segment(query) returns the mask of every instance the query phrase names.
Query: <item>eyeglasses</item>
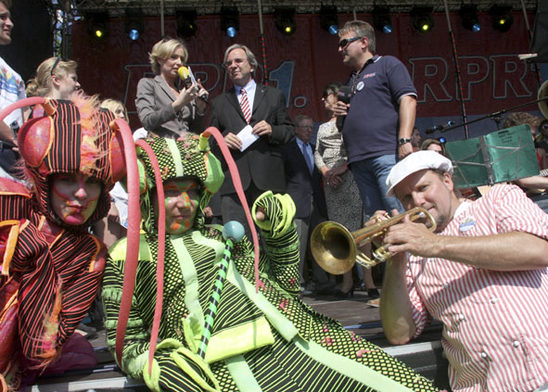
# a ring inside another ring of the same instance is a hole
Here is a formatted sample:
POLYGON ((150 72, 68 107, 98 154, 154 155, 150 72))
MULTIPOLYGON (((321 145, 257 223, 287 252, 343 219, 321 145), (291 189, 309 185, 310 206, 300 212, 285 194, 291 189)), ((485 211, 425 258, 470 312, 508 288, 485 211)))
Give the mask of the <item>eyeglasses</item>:
POLYGON ((243 64, 247 59, 243 58, 235 58, 235 59, 231 61, 227 61, 223 63, 223 67, 226 68, 227 68, 234 63, 237 65, 243 64))
POLYGON ((52 67, 50 72, 50 76, 53 76, 54 71, 56 67, 60 61, 61 59, 60 57, 56 57, 55 61, 52 67))
POLYGON ((356 36, 358 37, 349 38, 341 40, 338 45, 341 49, 346 47, 349 44, 362 38, 364 37, 356 36))

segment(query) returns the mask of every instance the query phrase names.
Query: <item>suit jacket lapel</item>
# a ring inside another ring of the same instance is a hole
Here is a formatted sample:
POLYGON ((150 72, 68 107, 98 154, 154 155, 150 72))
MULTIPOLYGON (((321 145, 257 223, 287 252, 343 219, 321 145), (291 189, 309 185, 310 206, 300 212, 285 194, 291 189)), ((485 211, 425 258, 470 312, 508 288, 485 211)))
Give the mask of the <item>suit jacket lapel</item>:
POLYGON ((175 100, 175 97, 173 93, 169 87, 164 79, 159 75, 156 75, 154 79, 155 81, 170 100, 173 101, 175 100))
POLYGON ((242 112, 240 104, 236 95, 236 93, 235 88, 231 88, 228 92, 227 95, 227 99, 229 103, 233 106, 236 111, 244 121, 245 123, 245 118, 243 112, 242 112))

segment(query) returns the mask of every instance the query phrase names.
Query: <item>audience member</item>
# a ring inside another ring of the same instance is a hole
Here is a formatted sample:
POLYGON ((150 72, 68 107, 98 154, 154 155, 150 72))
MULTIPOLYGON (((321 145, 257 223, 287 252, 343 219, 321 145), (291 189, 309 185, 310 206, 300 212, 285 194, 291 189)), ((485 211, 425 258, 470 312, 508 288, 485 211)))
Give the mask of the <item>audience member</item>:
POLYGON ((282 146, 282 151, 285 164, 285 174, 287 185, 286 191, 292 198, 296 205, 295 222, 300 245, 299 250, 300 261, 299 266, 299 274, 302 294, 313 288, 319 291, 327 289, 329 285, 328 275, 312 259, 311 266, 312 277, 307 276, 308 245, 310 235, 315 226, 326 219, 327 214, 325 200, 322 185, 322 177, 314 163, 314 151, 315 147, 311 141, 311 137, 314 124, 313 119, 306 115, 298 115, 295 119, 295 137, 288 143, 282 146))
POLYGON ((440 141, 440 140, 433 138, 427 138, 422 142, 420 146, 420 150, 430 150, 435 151, 445 156, 446 154, 445 148, 445 144, 440 141))
MULTIPOLYGON (((333 107, 337 101, 337 97, 340 87, 339 83, 329 83, 324 90, 322 98, 329 120, 320 125, 317 136, 315 155, 315 163, 323 175, 325 197, 327 204, 327 215, 330 220, 340 223, 352 232, 357 230, 363 226, 363 205, 360 198, 358 189, 351 172, 348 170, 346 150, 343 143, 342 136, 336 126, 336 117, 333 111, 333 107)), ((352 270, 343 275, 342 286, 339 293, 340 297, 351 297, 353 293, 353 285, 352 270)), ((378 298, 378 292, 373 281, 370 269, 364 269, 363 274, 364 284, 371 299, 378 298)))
MULTIPOLYGON (((165 138, 146 139, 159 161, 171 169, 160 172, 166 199, 159 201, 155 195, 156 177, 147 154, 139 147, 136 154, 143 164, 142 209, 144 222, 140 245, 140 259, 137 265, 136 281, 123 348, 120 367, 133 378, 141 380, 153 391, 278 391, 287 390, 307 392, 397 390, 435 391, 430 382, 387 354, 383 350, 345 330, 338 322, 313 311, 298 298, 298 239, 293 222, 294 204, 289 196, 266 192, 255 201, 255 222, 261 229, 264 241, 259 265, 262 284, 254 288, 253 247, 245 236, 227 253, 221 230, 214 226, 204 226, 203 207, 220 187, 224 177, 219 162, 208 149, 199 148, 198 140, 188 136, 169 147, 165 138), (159 207, 165 203, 166 232, 163 292, 163 310, 156 347, 150 364, 150 342, 156 302, 159 207), (218 279, 223 263, 223 252, 229 267, 223 284, 218 279)), ((127 241, 121 241, 111 250, 105 273, 102 291, 106 310, 107 340, 110 349, 114 350, 123 288, 127 241)))
MULTIPOLYGON (((26 90, 27 96, 37 96, 61 100, 69 100, 76 91, 80 90, 81 86, 76 73, 77 67, 77 62, 72 60, 63 60, 59 57, 50 57, 42 62, 37 68, 35 77, 28 81, 26 90)), ((42 116, 42 113, 37 114, 42 116)))
MULTIPOLYGON (((214 99, 211 106, 211 125, 219 129, 222 133, 238 168, 245 194, 250 204, 261 194, 268 189, 276 193, 284 193, 286 188, 283 159, 279 148, 294 136, 294 126, 286 110, 286 101, 282 91, 274 87, 257 84, 253 76, 259 65, 255 56, 248 47, 240 44, 233 44, 225 52, 223 63, 230 79, 234 84, 233 88, 214 99), (248 124, 252 131, 246 137, 238 135, 248 124), (243 140, 256 139, 246 148, 242 148, 243 140)), ((244 214, 231 181, 226 181, 221 188, 221 211, 224 222, 236 220, 244 224, 249 235, 249 229, 245 223, 244 214)), ((224 174, 229 175, 227 170, 224 174)))
MULTIPOLYGON (((413 222, 407 218, 389 229, 383 240, 392 256, 386 266, 381 305, 381 316, 385 334, 392 344, 404 344, 422 332, 428 320, 433 318, 443 323, 442 345, 449 362, 449 380, 453 391, 539 391, 548 389, 548 314, 545 310, 548 305, 548 216, 515 185, 498 184, 477 201, 460 200, 455 192, 452 176, 453 168, 450 160, 433 151, 420 151, 412 154, 393 167, 387 180, 388 192, 396 195, 407 209, 422 207, 432 215, 437 223, 436 233, 432 233, 423 224, 413 222)), ((383 219, 384 211, 377 211, 372 220, 383 219)))
POLYGON ((62 374, 67 370, 81 367, 88 368, 96 364, 93 348, 79 333, 73 334, 91 306, 101 282, 107 248, 88 232, 89 226, 107 213, 110 204, 108 193, 113 183, 112 172, 121 172, 124 168, 114 168, 105 157, 110 155, 111 131, 108 124, 112 117, 98 110, 95 101, 75 96, 75 101, 50 101, 49 117, 29 121, 22 126, 18 136, 29 187, 6 179, 0 180, 3 191, 0 197, 1 236, 4 268, 0 277, 0 308, 2 312, 0 335, 2 339, 0 365, 0 387, 7 385, 17 391, 22 378, 25 383, 32 383, 34 377, 42 373, 62 374), (43 133, 45 125, 51 127, 52 133, 43 133))
POLYGON ((179 68, 186 65, 188 60, 188 52, 183 42, 178 39, 166 38, 157 42, 153 47, 149 57, 152 71, 157 75, 153 78, 143 78, 139 81, 137 89, 136 106, 139 118, 144 128, 152 135, 166 137, 175 139, 188 133, 198 133, 204 130, 205 120, 206 102, 208 93, 199 82, 181 86, 182 82, 178 72, 179 68))
MULTIPOLYGON (((19 109, 14 111, 3 120, 0 124, 0 178, 6 178, 15 179, 16 171, 15 173, 14 166, 19 156, 16 150, 17 143, 16 130, 23 124, 24 116, 23 110, 19 109)), ((0 59, 0 110, 19 100, 25 98, 25 86, 21 76, 10 67, 1 56, 0 59)), ((14 25, 11 19, 11 0, 0 0, 0 45, 4 46, 11 44, 11 31, 14 25)))
POLYGON ((416 106, 416 91, 406 67, 397 59, 391 56, 381 56, 377 54, 374 28, 368 23, 357 19, 346 23, 339 31, 339 51, 342 56, 343 63, 353 69, 352 76, 348 84, 353 94, 349 105, 339 100, 334 108, 336 116, 346 116, 342 132, 348 156, 348 163, 359 189, 366 215, 370 216, 377 210, 383 209, 390 210, 394 208, 401 210, 401 205, 395 198, 386 196, 385 180, 390 170, 397 160, 413 152, 411 141, 412 130, 415 122, 416 106))

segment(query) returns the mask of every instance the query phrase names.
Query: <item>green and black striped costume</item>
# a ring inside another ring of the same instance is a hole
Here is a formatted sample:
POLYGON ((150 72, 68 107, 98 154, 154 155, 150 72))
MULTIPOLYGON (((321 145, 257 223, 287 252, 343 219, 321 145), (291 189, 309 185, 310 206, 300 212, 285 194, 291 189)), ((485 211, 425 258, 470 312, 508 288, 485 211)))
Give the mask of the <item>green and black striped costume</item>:
MULTIPOLYGON (((225 246, 219 226, 204 226, 198 218, 195 227, 182 235, 168 238, 166 246, 163 310, 158 343, 155 351, 152 375, 148 374, 148 347, 156 297, 156 264, 157 244, 152 233, 142 234, 134 295, 124 345, 121 368, 132 377, 144 380, 151 389, 166 391, 314 391, 431 391, 436 390, 429 382, 377 347, 347 331, 337 322, 316 312, 298 298, 298 239, 294 224, 290 221, 281 231, 262 230, 265 247, 261 249, 260 276, 265 286, 256 293, 254 284, 253 249, 247 238, 235 245, 211 337, 204 361, 196 354, 201 336, 205 312, 225 246)), ((121 240, 111 248, 103 282, 103 299, 105 307, 108 345, 113 351, 123 283, 126 240, 121 240)), ((265 208, 269 220, 262 226, 280 227, 279 222, 287 221, 288 212, 279 197, 269 194, 259 201, 265 208)))

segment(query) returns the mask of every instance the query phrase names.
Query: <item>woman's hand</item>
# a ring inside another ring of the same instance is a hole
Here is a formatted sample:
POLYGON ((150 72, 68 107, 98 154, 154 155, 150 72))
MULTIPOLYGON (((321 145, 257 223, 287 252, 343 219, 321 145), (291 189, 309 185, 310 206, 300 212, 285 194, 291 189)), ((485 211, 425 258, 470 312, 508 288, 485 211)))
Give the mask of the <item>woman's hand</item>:
POLYGON ((205 112, 209 95, 208 91, 202 86, 200 79, 198 79, 197 84, 198 92, 197 90, 197 95, 198 99, 196 100, 196 104, 198 111, 202 114, 206 113, 205 112))
POLYGON ((197 84, 193 84, 188 87, 184 88, 180 91, 178 96, 172 104, 173 109, 177 114, 183 107, 187 105, 197 97, 198 89, 197 84))

